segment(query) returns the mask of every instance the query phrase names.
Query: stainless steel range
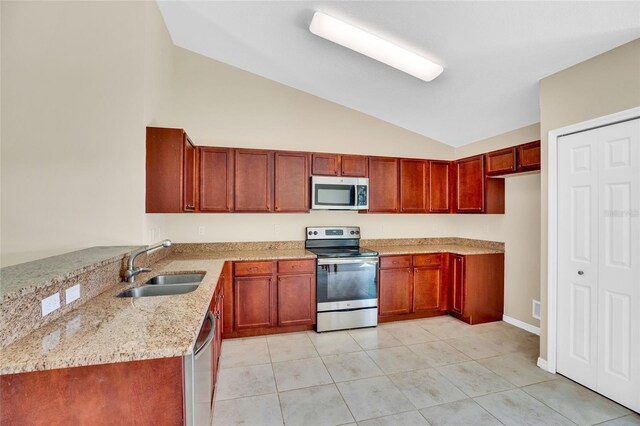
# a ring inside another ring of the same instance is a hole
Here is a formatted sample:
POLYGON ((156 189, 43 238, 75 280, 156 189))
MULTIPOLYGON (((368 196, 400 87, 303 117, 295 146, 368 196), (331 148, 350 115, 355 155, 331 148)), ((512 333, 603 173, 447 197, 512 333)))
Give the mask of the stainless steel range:
POLYGON ((376 326, 378 311, 378 290, 377 285, 378 271, 378 252, 359 247, 360 227, 307 227, 305 247, 317 255, 317 332, 376 326))

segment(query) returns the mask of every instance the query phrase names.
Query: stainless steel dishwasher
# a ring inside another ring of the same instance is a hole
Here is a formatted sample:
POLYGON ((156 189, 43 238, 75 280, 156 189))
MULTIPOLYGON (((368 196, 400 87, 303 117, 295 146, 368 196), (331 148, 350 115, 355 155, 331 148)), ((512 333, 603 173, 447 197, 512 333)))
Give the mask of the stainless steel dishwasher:
POLYGON ((212 344, 216 328, 216 319, 209 309, 202 325, 192 353, 183 357, 185 421, 185 425, 202 426, 211 424, 213 389, 213 348, 212 344))

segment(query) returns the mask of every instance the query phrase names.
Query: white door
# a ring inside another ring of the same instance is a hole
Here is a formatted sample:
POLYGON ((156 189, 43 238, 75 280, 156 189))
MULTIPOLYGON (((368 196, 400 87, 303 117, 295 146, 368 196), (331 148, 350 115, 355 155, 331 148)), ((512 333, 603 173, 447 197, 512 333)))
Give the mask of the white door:
POLYGON ((558 139, 558 313, 557 371, 578 382, 635 410, 640 410, 640 119, 621 123, 563 137, 558 139))
POLYGON ((597 391, 640 412, 640 123, 640 119, 596 129, 598 144, 599 175, 598 262, 598 366, 597 391))
POLYGON ((588 387, 595 390, 597 374, 597 280, 598 273, 597 218, 598 194, 597 141, 595 133, 581 133, 560 138, 558 146, 558 296, 557 371, 578 381, 588 387))

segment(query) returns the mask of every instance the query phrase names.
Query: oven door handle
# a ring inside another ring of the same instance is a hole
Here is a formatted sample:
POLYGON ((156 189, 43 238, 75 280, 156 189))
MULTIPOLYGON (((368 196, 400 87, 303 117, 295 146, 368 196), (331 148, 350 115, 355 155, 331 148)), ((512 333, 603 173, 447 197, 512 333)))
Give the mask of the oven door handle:
POLYGON ((374 263, 378 263, 378 257, 357 257, 353 258, 317 258, 317 265, 347 264, 353 264, 374 263))

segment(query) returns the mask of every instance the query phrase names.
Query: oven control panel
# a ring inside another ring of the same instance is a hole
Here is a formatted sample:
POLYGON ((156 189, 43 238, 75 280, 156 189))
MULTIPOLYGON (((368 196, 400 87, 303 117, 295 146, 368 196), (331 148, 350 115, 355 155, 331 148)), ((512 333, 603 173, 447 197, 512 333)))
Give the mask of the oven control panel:
POLYGON ((306 240, 317 239, 360 239, 360 227, 306 227, 306 240))

